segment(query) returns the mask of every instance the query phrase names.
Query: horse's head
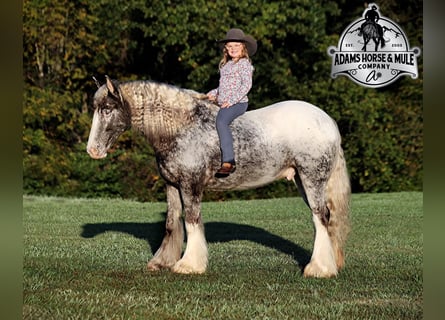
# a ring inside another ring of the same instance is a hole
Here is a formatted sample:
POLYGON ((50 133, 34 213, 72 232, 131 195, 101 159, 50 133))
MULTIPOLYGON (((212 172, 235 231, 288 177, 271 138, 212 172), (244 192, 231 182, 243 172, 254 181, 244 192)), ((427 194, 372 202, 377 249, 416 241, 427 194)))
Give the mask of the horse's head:
POLYGON ((123 132, 130 128, 131 124, 131 112, 128 104, 123 97, 118 85, 106 76, 106 84, 99 87, 94 96, 94 112, 92 124, 87 145, 87 151, 90 156, 95 159, 100 159, 106 157, 108 150, 123 132))

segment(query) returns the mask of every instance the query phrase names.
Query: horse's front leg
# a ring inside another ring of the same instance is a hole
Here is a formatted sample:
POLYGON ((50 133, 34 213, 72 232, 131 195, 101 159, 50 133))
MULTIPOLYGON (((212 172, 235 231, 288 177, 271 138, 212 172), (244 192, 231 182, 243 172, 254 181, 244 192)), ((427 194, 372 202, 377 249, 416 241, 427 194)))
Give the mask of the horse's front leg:
POLYGON ((181 193, 183 201, 185 216, 185 225, 187 237, 187 244, 182 258, 173 266, 172 271, 177 273, 188 274, 200 274, 205 272, 208 264, 208 256, 207 243, 205 238, 204 227, 201 214, 201 207, 202 191, 198 191, 197 188, 193 188, 181 187, 181 193))
POLYGON ((167 203, 166 232, 164 238, 160 247, 149 262, 147 266, 148 270, 155 271, 164 268, 171 268, 180 259, 184 237, 183 223, 181 218, 182 212, 182 206, 179 191, 176 187, 168 184, 167 187, 167 203))

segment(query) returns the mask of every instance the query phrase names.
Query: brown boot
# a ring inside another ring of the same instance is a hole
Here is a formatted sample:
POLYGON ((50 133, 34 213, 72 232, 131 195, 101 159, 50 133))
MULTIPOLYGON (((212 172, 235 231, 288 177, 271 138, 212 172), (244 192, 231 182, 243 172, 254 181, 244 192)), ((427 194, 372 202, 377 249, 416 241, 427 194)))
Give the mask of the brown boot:
POLYGON ((219 178, 223 178, 228 176, 235 171, 236 167, 236 165, 229 162, 225 162, 221 165, 220 169, 218 169, 215 175, 215 177, 219 178))

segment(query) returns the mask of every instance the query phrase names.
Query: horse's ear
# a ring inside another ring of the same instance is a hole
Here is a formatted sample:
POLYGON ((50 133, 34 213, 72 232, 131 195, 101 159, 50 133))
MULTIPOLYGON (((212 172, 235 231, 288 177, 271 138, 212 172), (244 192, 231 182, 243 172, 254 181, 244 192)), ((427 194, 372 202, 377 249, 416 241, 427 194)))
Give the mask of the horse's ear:
POLYGON ((105 77, 106 79, 106 85, 108 90, 113 96, 118 97, 119 97, 118 89, 117 88, 111 79, 106 75, 105 77))
POLYGON ((108 90, 111 95, 118 99, 122 102, 124 101, 120 91, 119 91, 118 87, 118 83, 119 82, 111 80, 106 74, 106 85, 108 90))
POLYGON ((99 89, 101 85, 97 79, 93 76, 94 77, 92 77, 95 82, 96 85, 99 89))

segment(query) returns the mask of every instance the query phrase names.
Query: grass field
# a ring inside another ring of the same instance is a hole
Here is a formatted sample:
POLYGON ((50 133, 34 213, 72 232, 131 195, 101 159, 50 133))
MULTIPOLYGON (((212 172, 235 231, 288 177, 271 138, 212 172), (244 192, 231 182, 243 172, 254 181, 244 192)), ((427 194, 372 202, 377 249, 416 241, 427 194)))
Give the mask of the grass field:
POLYGON ((301 276, 301 267, 309 261, 312 248, 313 229, 309 210, 300 198, 293 198, 203 203, 202 208, 209 247, 209 269, 204 275, 178 275, 165 271, 151 273, 145 270, 146 264, 162 240, 166 203, 147 203, 110 199, 76 199, 24 196, 23 201, 24 253, 23 272, 23 319, 30 319, 421 319, 423 314, 423 194, 419 192, 353 194, 351 209, 352 229, 346 249, 346 266, 336 279, 306 279, 301 276))

